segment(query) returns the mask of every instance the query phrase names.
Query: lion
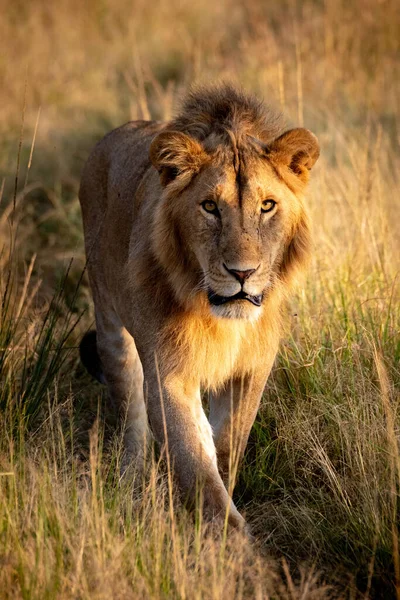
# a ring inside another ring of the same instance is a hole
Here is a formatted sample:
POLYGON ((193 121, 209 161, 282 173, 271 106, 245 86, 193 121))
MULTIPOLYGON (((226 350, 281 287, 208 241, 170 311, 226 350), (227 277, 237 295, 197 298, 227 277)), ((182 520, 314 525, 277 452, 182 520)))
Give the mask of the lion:
POLYGON ((304 127, 284 131, 279 116, 257 99, 229 84, 191 89, 177 117, 170 122, 132 121, 106 135, 95 147, 84 169, 80 189, 88 272, 94 302, 96 331, 85 336, 80 346, 82 361, 93 375, 107 385, 111 399, 126 415, 125 443, 127 463, 141 464, 151 434, 168 453, 182 496, 192 501, 201 482, 204 514, 212 520, 227 520, 233 527, 244 527, 245 521, 232 501, 234 478, 260 404, 260 400, 277 353, 281 329, 281 309, 297 275, 303 271, 310 253, 310 227, 304 195, 310 172, 320 153, 317 138, 304 127), (202 391, 209 393, 208 419, 202 404, 202 391))

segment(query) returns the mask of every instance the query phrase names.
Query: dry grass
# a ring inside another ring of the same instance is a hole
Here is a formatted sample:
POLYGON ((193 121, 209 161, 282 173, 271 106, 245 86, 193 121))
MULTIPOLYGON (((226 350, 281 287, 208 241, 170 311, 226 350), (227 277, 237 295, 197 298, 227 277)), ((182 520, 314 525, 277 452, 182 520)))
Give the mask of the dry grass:
POLYGON ((111 1, 0 2, 1 175, 0 240, 0 598, 303 598, 400 598, 400 571, 398 543, 400 328, 399 289, 399 79, 400 14, 396 0, 253 1, 111 1), (93 318, 86 278, 80 279, 85 260, 77 192, 81 168, 91 146, 104 132, 132 118, 169 118, 180 93, 192 82, 230 78, 282 108, 290 121, 311 128, 321 140, 322 156, 314 171, 309 197, 314 222, 315 258, 306 280, 288 309, 289 325, 253 431, 235 497, 257 534, 258 542, 252 546, 238 534, 219 537, 196 517, 193 522, 175 499, 172 511, 165 468, 155 460, 143 488, 117 478, 120 446, 101 388, 89 380, 78 364, 76 340, 91 324, 93 318))

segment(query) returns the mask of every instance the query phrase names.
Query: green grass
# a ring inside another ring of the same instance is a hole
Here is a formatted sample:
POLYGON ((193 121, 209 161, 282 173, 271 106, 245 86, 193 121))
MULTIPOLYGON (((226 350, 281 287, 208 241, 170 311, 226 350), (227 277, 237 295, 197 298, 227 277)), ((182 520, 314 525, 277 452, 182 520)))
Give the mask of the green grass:
POLYGON ((400 573, 398 543, 400 385, 399 220, 400 167, 398 102, 400 21, 396 2, 364 0, 288 3, 227 0, 223 3, 162 1, 157 5, 128 0, 76 3, 65 0, 51 6, 38 0, 29 4, 0 2, 0 33, 6 52, 0 56, 0 78, 4 100, 0 117, 0 177, 4 177, 0 203, 0 598, 48 599, 59 598, 239 598, 400 598, 400 573), (311 267, 287 308, 287 326, 253 431, 234 495, 258 539, 253 545, 238 534, 221 535, 182 508, 170 485, 165 464, 154 455, 145 482, 118 479, 122 441, 104 390, 86 375, 79 363, 77 345, 82 334, 93 325, 93 312, 86 275, 78 194, 80 171, 93 143, 113 127, 133 117, 168 118, 187 84, 221 77, 233 79, 282 108, 292 123, 303 123, 319 136, 322 152, 311 179, 308 200, 313 221, 315 248, 311 267))

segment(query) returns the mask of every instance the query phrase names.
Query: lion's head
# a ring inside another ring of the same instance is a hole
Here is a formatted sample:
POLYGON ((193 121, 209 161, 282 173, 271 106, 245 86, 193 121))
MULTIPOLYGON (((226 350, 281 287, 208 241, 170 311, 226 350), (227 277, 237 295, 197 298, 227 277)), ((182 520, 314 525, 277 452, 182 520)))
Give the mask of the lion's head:
POLYGON ((316 137, 306 129, 293 129, 282 133, 277 120, 260 102, 228 86, 192 92, 183 107, 182 114, 153 139, 150 151, 151 161, 159 172, 164 193, 156 215, 152 247, 168 274, 170 282, 179 301, 187 304, 200 296, 215 316, 255 320, 261 313, 264 301, 278 285, 289 285, 294 273, 303 265, 309 253, 310 239, 307 215, 303 200, 303 193, 309 177, 309 171, 319 156, 319 147, 316 137))

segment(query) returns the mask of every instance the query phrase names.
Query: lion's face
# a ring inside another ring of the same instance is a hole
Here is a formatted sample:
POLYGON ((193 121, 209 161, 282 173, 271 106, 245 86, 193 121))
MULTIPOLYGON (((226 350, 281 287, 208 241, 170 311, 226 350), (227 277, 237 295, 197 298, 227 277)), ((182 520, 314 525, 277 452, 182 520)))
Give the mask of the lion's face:
POLYGON ((181 229, 188 245, 193 251, 201 268, 202 276, 201 286, 207 294, 210 308, 215 315, 222 317, 256 319, 261 313, 264 301, 274 283, 291 230, 292 224, 297 221, 299 213, 302 208, 298 198, 278 176, 270 164, 255 155, 247 155, 244 168, 238 176, 232 164, 224 164, 218 167, 211 165, 204 169, 182 195, 182 212, 181 229))
MULTIPOLYGON (((259 145, 251 144, 234 159, 231 152, 206 153, 203 148, 197 148, 197 169, 184 170, 178 161, 160 173, 166 189, 166 197, 163 209, 169 212, 169 225, 165 225, 178 240, 187 270, 198 273, 192 280, 193 292, 206 294, 211 312, 218 317, 255 320, 261 315, 264 302, 277 279, 284 279, 296 261, 301 261, 308 250, 309 234, 306 215, 302 199, 302 192, 307 176, 311 154, 297 145, 295 151, 290 150, 290 157, 278 146, 260 151, 259 145)), ((196 158, 196 153, 192 146, 190 158, 196 158)), ((306 137, 312 143, 315 138, 306 137)))

